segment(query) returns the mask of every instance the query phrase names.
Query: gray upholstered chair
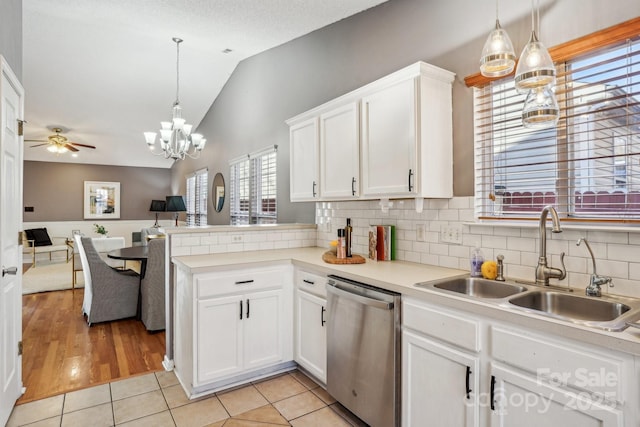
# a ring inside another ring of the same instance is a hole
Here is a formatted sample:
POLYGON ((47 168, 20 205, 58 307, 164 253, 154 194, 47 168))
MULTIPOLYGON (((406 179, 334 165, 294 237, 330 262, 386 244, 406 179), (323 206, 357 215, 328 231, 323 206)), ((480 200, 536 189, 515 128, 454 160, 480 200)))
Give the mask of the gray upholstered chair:
POLYGON ((165 239, 152 239, 148 241, 148 258, 144 277, 141 282, 141 318, 147 330, 152 331, 164 330, 166 328, 165 311, 165 239))
POLYGON ((140 278, 138 274, 131 270, 118 270, 106 264, 94 247, 92 239, 88 237, 75 236, 82 264, 85 284, 82 312, 87 315, 87 321, 89 325, 95 323, 133 317, 137 313, 140 278))

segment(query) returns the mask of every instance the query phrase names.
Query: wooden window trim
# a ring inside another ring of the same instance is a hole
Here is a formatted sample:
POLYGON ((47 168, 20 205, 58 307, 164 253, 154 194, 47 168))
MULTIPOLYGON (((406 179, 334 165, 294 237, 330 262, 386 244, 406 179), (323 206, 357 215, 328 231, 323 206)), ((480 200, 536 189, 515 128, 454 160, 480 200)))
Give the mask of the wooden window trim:
MULTIPOLYGON (((556 46, 549 49, 549 52, 554 63, 567 61, 606 46, 622 42, 640 35, 640 17, 637 17, 624 22, 556 46)), ((476 87, 485 85, 491 82, 493 79, 483 76, 479 72, 464 78, 467 87, 476 87)), ((509 76, 514 75, 515 69, 509 76)), ((509 77, 504 75, 502 78, 509 77)))

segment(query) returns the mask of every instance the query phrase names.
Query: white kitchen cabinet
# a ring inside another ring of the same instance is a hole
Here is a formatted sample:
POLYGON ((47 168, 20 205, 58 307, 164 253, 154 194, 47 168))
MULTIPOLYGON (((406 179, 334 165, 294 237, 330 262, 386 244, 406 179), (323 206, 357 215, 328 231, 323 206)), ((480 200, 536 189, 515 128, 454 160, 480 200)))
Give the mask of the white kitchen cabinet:
POLYGON ((360 193, 359 189, 360 183, 360 153, 358 103, 352 102, 320 115, 320 175, 321 189, 320 194, 322 199, 337 199, 344 200, 358 197, 360 193))
POLYGON ((249 378, 255 378, 293 368, 293 275, 291 266, 275 266, 271 267, 187 274, 178 268, 177 274, 178 284, 175 306, 176 318, 175 358, 176 374, 190 397, 194 397, 244 382, 249 378))
POLYGON ((493 390, 490 394, 494 400, 491 410, 490 426, 499 426, 535 427, 544 426, 616 427, 623 426, 623 412, 617 408, 616 403, 595 398, 586 392, 582 393, 562 387, 556 387, 539 381, 535 376, 524 374, 512 368, 498 364, 491 364, 491 380, 494 385, 493 390))
POLYGON ((295 281, 294 312, 295 321, 295 349, 294 353, 295 361, 304 369, 322 383, 326 383, 327 352, 326 323, 326 277, 310 272, 302 270, 296 270, 295 281))
POLYGON ((362 103, 362 194, 366 197, 403 197, 450 198, 453 194, 452 117, 451 85, 454 75, 441 69, 420 62, 413 73, 400 73, 379 89, 363 97, 362 103))
POLYGON ((449 198, 453 195, 452 123, 452 85, 454 74, 423 62, 418 62, 288 120, 290 128, 291 160, 291 201, 326 200, 373 199, 392 197, 449 198), (312 174, 318 167, 318 161, 300 154, 301 147, 311 146, 311 140, 319 134, 320 143, 319 197, 309 189, 312 174))
POLYGON ((402 374, 403 396, 402 425, 406 427, 417 426, 478 426, 479 418, 478 394, 479 384, 479 358, 475 356, 437 342, 405 329, 403 333, 403 365, 402 374))
POLYGON ((316 116, 314 118, 305 120, 290 127, 290 197, 291 201, 311 201, 319 199, 319 143, 318 120, 316 116))

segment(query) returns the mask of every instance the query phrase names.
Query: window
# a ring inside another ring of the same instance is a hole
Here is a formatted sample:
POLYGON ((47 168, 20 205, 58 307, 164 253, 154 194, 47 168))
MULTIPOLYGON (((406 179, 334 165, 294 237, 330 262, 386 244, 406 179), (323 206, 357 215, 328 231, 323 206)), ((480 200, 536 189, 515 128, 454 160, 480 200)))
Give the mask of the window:
POLYGON ((186 220, 187 226, 198 226, 207 225, 207 212, 208 172, 206 168, 201 170, 197 171, 187 177, 186 190, 186 220))
POLYGON ((232 225, 247 224, 264 224, 277 222, 276 161, 277 145, 264 150, 230 161, 230 216, 232 225))
MULTIPOLYGON (((525 96, 515 92, 513 76, 474 86, 475 163, 476 213, 479 218, 489 219, 538 217, 540 210, 550 203, 568 220, 640 221, 640 35, 640 23, 633 20, 633 38, 621 37, 607 40, 596 34, 579 40, 581 47, 592 36, 596 47, 556 61, 557 79, 555 90, 560 108, 560 121, 556 128, 541 130, 525 129, 521 123, 521 113, 525 96)), ((629 22, 613 28, 629 30, 629 22)))

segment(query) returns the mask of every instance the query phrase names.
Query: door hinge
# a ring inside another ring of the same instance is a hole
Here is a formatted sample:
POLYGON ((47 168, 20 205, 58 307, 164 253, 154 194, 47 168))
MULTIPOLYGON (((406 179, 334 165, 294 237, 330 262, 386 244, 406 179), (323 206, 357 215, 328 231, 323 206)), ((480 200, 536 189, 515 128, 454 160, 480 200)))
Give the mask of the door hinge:
POLYGON ((23 343, 24 342, 20 341, 18 343, 18 354, 20 357, 23 353, 23 343))
POLYGON ((18 136, 23 136, 24 126, 25 123, 27 123, 27 121, 18 119, 17 121, 18 123, 18 136))

